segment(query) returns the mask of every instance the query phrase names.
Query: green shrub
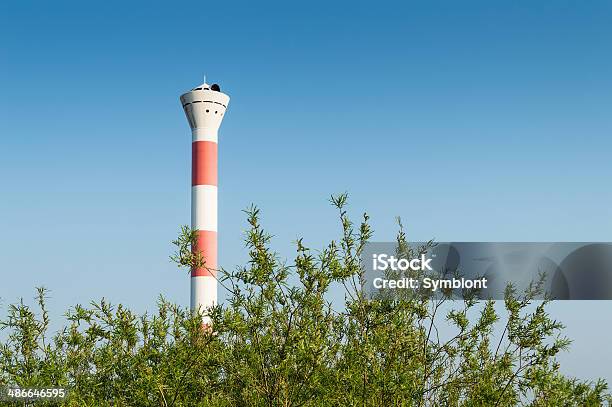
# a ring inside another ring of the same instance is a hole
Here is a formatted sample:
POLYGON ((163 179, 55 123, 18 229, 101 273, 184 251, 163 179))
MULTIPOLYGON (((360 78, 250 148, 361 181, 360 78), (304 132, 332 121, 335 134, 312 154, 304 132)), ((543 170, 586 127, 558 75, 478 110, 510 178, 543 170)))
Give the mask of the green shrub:
MULTIPOLYGON (((555 356, 570 343, 561 336, 562 324, 551 319, 545 310, 546 302, 532 302, 533 292, 518 296, 510 286, 506 293, 503 338, 494 338, 493 327, 501 322, 491 302, 466 301, 449 303, 451 310, 442 312, 444 300, 413 298, 367 298, 359 288, 362 275, 359 256, 371 234, 367 214, 356 227, 345 212, 346 195, 331 198, 340 213, 342 236, 319 252, 312 251, 299 239, 294 261, 288 266, 270 249, 270 237, 260 226, 258 208, 247 210, 250 228, 246 238, 250 259, 246 266, 231 272, 220 271, 221 283, 229 292, 227 303, 212 310, 213 329, 202 329, 200 316, 160 298, 155 315, 136 315, 122 305, 114 306, 103 300, 86 307, 77 305, 67 313, 67 326, 50 338, 44 288, 38 290, 38 313, 22 302, 8 307, 8 314, 1 324, 8 340, 0 347, 0 386, 39 387, 60 386, 69 389, 67 399, 37 405, 94 406, 509 406, 585 406, 610 405, 606 382, 585 383, 561 375, 555 356), (332 285, 344 288, 346 302, 341 312, 334 309, 326 297, 332 285), (442 342, 436 333, 439 323, 451 324, 455 335, 442 342), (478 318, 467 317, 477 311, 478 318)), ((201 260, 189 254, 193 234, 184 227, 173 259, 188 268, 201 260)), ((406 256, 414 256, 420 248, 409 248, 401 224, 397 243, 406 256)))

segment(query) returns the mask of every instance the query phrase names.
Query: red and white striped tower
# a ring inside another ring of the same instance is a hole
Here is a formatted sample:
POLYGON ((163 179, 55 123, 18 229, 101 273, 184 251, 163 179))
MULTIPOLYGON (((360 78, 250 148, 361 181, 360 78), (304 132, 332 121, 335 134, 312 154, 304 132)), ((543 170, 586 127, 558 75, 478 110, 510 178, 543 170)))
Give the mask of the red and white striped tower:
POLYGON ((191 228, 197 232, 197 242, 193 251, 201 253, 204 260, 204 267, 191 269, 191 310, 203 313, 203 321, 206 325, 211 321, 206 314, 206 310, 217 303, 217 282, 216 278, 217 262, 217 237, 218 143, 218 130, 226 111, 229 101, 229 96, 221 92, 217 84, 209 85, 205 83, 182 95, 180 99, 192 131, 192 189, 191 228))

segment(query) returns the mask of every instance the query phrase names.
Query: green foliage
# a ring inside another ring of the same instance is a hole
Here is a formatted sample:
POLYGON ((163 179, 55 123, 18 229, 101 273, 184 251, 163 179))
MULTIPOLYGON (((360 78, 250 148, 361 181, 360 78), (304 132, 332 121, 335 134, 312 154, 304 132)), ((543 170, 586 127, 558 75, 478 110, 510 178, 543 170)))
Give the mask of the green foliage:
MULTIPOLYGON (((587 406, 610 405, 605 382, 585 383, 561 375, 555 356, 570 344, 561 334, 562 324, 549 318, 545 303, 531 300, 541 287, 536 286, 519 296, 511 286, 507 288, 505 303, 507 314, 501 338, 493 330, 501 322, 492 302, 434 300, 417 297, 369 299, 360 289, 363 278, 359 257, 371 234, 367 214, 357 226, 350 221, 346 211, 346 194, 331 198, 339 212, 342 236, 319 252, 309 249, 301 239, 296 242, 295 260, 288 266, 270 249, 270 237, 260 225, 258 208, 246 210, 250 227, 246 239, 250 260, 247 265, 232 272, 221 271, 221 283, 229 292, 227 303, 210 310, 213 329, 202 329, 200 316, 159 298, 156 314, 139 316, 120 305, 114 306, 103 300, 86 307, 78 305, 67 312, 67 326, 49 339, 49 319, 45 306, 45 290, 38 289, 38 313, 22 302, 8 307, 8 316, 0 323, 8 339, 0 346, 0 386, 38 387, 63 386, 69 388, 68 397, 62 402, 43 402, 39 405, 94 406, 514 406, 587 406), (327 299, 331 288, 342 288, 346 304, 337 311, 327 299), (455 330, 450 338, 441 341, 437 330, 440 323, 449 324, 455 330)), ((202 262, 190 252, 194 234, 183 227, 174 260, 186 269, 202 262)), ((398 253, 411 258, 422 249, 409 247, 400 221, 398 253)))

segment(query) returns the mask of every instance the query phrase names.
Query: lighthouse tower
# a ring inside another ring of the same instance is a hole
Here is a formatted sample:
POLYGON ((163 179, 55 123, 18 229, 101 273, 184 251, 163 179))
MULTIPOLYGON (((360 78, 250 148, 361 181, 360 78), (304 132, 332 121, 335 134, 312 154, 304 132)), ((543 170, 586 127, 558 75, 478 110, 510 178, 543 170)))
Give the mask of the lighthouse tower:
POLYGON ((207 309, 217 303, 217 237, 218 179, 218 131, 226 111, 229 101, 229 96, 221 92, 219 85, 215 84, 211 85, 204 83, 179 97, 191 128, 192 136, 192 160, 191 227, 197 234, 196 243, 193 248, 194 252, 201 253, 204 262, 203 267, 191 269, 191 309, 202 314, 204 323, 209 324, 210 320, 206 313, 207 309))

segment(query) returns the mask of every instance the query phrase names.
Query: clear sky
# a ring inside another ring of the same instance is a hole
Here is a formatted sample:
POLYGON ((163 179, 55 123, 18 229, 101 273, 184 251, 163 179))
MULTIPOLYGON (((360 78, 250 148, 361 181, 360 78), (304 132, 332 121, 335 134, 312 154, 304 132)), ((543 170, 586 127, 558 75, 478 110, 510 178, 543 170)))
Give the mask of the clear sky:
MULTIPOLYGON (((283 257, 293 256, 292 241, 301 236, 316 249, 340 233, 335 214, 327 201, 329 194, 348 191, 355 216, 367 209, 379 241, 391 240, 395 234, 394 216, 402 217, 412 240, 467 241, 612 241, 612 161, 612 3, 608 1, 578 1, 280 2, 142 2, 24 1, 0 2, 0 296, 3 307, 21 297, 32 298, 36 284, 51 288, 51 311, 58 315, 70 305, 104 297, 140 310, 151 309, 159 292, 184 305, 189 305, 189 279, 170 263, 171 241, 190 217, 190 132, 177 97, 201 82, 204 74, 232 97, 220 134, 219 235, 221 265, 229 269, 245 261, 243 209, 253 202, 262 208, 264 223, 275 236, 274 244, 283 257)), ((580 303, 553 304, 552 315, 568 324, 567 334, 575 340, 572 353, 562 357, 567 372, 586 378, 605 376, 611 381, 612 302, 580 303)))

